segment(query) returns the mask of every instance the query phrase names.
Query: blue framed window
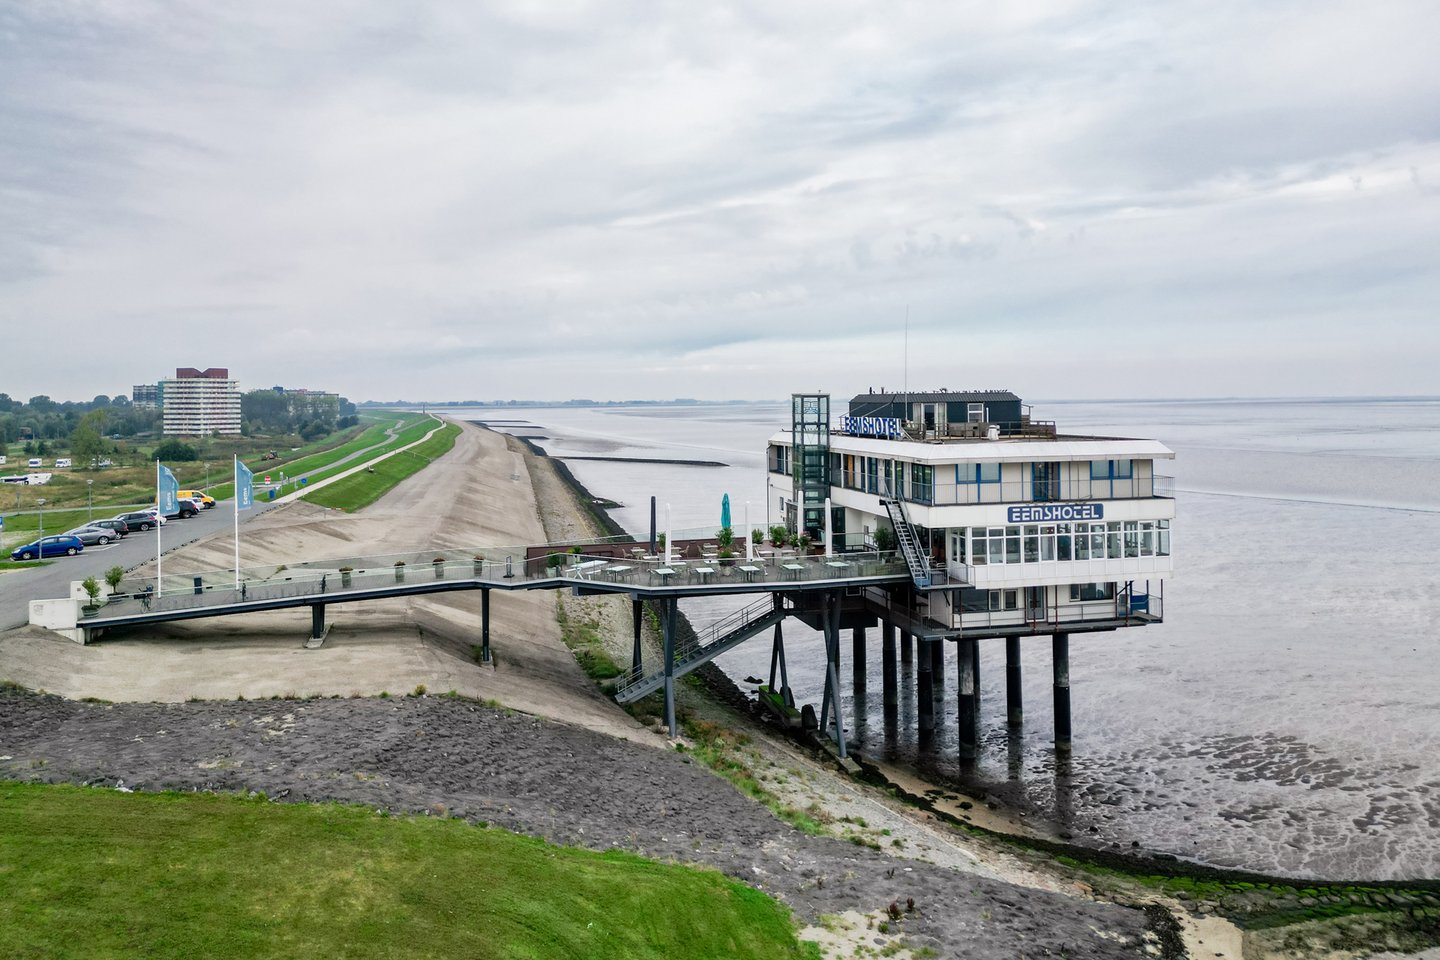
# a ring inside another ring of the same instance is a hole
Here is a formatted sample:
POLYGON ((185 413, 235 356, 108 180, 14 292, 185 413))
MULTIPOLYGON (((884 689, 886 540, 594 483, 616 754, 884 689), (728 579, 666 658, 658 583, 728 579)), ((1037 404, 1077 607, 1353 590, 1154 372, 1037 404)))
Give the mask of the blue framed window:
POLYGON ((1090 475, 1092 480, 1129 479, 1133 478, 1133 461, 1129 459, 1122 459, 1118 460, 1090 460, 1090 475))
POLYGON ((1000 483, 1001 465, 996 463, 960 463, 955 465, 956 484, 1000 483))

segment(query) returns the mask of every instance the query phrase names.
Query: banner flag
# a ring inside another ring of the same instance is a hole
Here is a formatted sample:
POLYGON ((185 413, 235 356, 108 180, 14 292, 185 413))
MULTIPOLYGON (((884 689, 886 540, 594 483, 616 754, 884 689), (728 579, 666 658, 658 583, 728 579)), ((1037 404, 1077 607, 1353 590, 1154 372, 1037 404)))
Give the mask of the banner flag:
POLYGON ((167 516, 178 511, 178 495, 179 487, 178 480, 170 470, 157 462, 158 470, 157 474, 158 480, 157 502, 159 506, 159 511, 162 516, 167 516))
POLYGON ((237 510, 245 510, 253 507, 253 472, 236 458, 235 463, 235 477, 234 484, 237 510))

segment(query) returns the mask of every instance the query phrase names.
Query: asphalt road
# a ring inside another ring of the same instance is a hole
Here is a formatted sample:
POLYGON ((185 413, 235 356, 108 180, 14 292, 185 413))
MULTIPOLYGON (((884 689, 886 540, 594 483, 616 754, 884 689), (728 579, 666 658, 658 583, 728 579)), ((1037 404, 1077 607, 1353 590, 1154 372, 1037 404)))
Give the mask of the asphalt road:
MULTIPOLYGON (((154 558, 156 550, 156 533, 152 530, 145 532, 134 531, 121 540, 103 547, 91 546, 76 556, 54 558, 47 566, 0 573, 0 630, 27 624, 29 617, 28 604, 29 600, 62 597, 68 594, 70 582, 93 576, 102 581, 105 570, 118 564, 128 570, 154 558)), ((233 501, 224 501, 192 518, 169 521, 162 529, 161 544, 166 552, 214 533, 233 530, 233 501)), ((269 508, 272 504, 257 497, 254 508, 241 514, 241 524, 269 508)))

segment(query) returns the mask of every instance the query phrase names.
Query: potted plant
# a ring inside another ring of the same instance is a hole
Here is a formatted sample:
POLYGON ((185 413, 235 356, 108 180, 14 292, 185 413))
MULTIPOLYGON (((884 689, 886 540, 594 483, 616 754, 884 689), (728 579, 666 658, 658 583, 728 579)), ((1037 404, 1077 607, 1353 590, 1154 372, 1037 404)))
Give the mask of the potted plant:
POLYGON ((878 551, 882 553, 889 552, 895 549, 896 543, 896 538, 893 530, 888 527, 878 527, 875 531, 874 538, 876 545, 878 551))
POLYGON ((442 579, 444 574, 444 569, 445 559, 438 556, 432 559, 432 563, 434 571, 435 579, 442 579))
POLYGON ((728 526, 723 526, 716 532, 716 541, 720 551, 731 551, 735 540, 735 536, 732 528, 728 526))
POLYGON ((769 529, 769 534, 772 545, 777 548, 785 547, 788 544, 790 537, 788 529, 783 525, 774 525, 769 529))
POLYGON ((92 575, 81 582, 81 586, 89 598, 89 602, 82 607, 83 615, 87 617, 95 615, 99 608, 98 599, 100 591, 100 585, 92 575))
POLYGON ((667 538, 665 533, 660 533, 657 537, 657 549, 660 554, 663 555, 666 548, 667 538))
POLYGON ((406 565, 403 560, 399 560, 394 563, 395 579, 396 582, 403 582, 405 579, 405 569, 406 565))
POLYGON ((341 577, 342 588, 349 588, 352 583, 352 576, 353 568, 349 566, 341 566, 339 570, 341 577))
POLYGON ((798 552, 802 555, 808 553, 811 545, 811 540, 808 534, 800 533, 794 539, 794 544, 798 552))
POLYGON ((104 576, 105 581, 109 588, 111 595, 118 594, 120 585, 124 577, 125 573, 124 569, 117 564, 108 569, 104 576))
POLYGON ((757 528, 751 531, 750 536, 751 542, 755 547, 759 547, 764 541, 764 532, 757 528))

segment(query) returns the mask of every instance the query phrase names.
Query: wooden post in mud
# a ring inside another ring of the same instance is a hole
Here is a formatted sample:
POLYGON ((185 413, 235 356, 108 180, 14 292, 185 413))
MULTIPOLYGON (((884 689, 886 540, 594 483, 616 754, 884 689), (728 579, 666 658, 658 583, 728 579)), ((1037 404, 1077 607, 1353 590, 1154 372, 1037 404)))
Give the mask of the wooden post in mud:
POLYGON ((675 632, 677 600, 673 597, 663 599, 663 657, 665 720, 671 739, 675 738, 678 732, 675 709, 674 678, 675 632))
POLYGON ((933 736, 934 726, 934 691, 932 673, 933 658, 925 644, 937 641, 925 641, 916 639, 919 649, 917 680, 918 732, 920 741, 928 741, 933 736))
POLYGON ((907 631, 902 629, 899 634, 900 640, 901 663, 906 664, 912 663, 913 658, 912 635, 907 631))
POLYGON ((1020 647, 1020 638, 1009 636, 1006 640, 1006 677, 1007 699, 1007 721, 1010 726, 1019 726, 1023 724, 1023 702, 1022 669, 1020 647))
POLYGON ((866 627, 854 627, 852 631, 852 684, 854 693, 858 695, 866 692, 867 682, 866 627))
POLYGON ((480 659, 481 663, 491 663, 490 638, 490 588, 481 590, 481 611, 482 623, 481 654, 480 659))
POLYGON ((882 648, 883 706, 886 712, 898 708, 898 681, 896 657, 896 643, 895 626, 886 620, 881 626, 882 648))
POLYGON ((958 641, 957 662, 958 684, 957 707, 959 732, 958 743, 958 757, 963 760, 973 760, 977 754, 976 677, 974 669, 975 658, 974 653, 977 643, 976 639, 963 637, 958 641))
POLYGON ((643 602, 638 594, 633 594, 632 599, 632 626, 633 630, 632 651, 632 669, 638 672, 642 664, 642 636, 643 614, 643 602))
POLYGON ((1055 742, 1057 750, 1068 751, 1071 746, 1071 708, 1069 666, 1069 638, 1067 633, 1055 633, 1052 640, 1052 655, 1054 683, 1054 712, 1055 742))

